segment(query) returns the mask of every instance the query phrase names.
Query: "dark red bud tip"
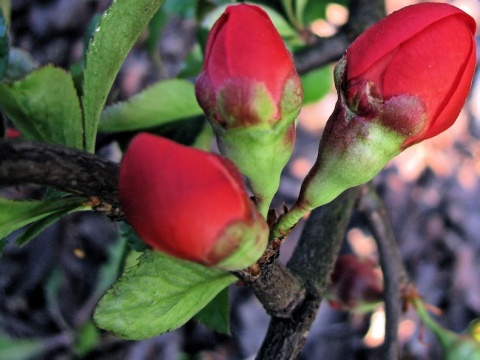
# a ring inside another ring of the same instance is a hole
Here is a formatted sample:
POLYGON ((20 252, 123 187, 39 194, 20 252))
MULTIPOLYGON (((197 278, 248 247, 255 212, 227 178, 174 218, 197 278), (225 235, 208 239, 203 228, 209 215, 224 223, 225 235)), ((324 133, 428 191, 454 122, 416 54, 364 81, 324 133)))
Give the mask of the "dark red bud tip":
POLYGON ((377 116, 379 109, 383 102, 383 99, 379 90, 372 81, 356 80, 347 84, 345 90, 345 100, 349 110, 356 114, 365 118, 372 118, 377 116))
MULTIPOLYGON (((241 177, 233 164, 228 160, 220 156, 184 146, 167 139, 142 132, 133 139, 122 160, 119 179, 119 191, 120 201, 127 220, 142 238, 152 247, 179 258, 210 265, 221 260, 215 255, 213 260, 211 254, 220 239, 231 224, 242 224, 248 228, 254 221, 258 221, 256 211, 244 189, 241 177)), ((233 251, 238 244, 232 243, 227 249, 233 251)), ((231 255, 224 252, 223 256, 231 255)))
POLYGON ((331 278, 331 283, 329 293, 330 303, 335 304, 336 308, 348 310, 356 308, 358 306, 368 303, 374 303, 382 300, 383 293, 380 274, 375 271, 375 263, 371 260, 367 258, 361 259, 354 255, 348 254, 339 256, 336 262, 331 278))

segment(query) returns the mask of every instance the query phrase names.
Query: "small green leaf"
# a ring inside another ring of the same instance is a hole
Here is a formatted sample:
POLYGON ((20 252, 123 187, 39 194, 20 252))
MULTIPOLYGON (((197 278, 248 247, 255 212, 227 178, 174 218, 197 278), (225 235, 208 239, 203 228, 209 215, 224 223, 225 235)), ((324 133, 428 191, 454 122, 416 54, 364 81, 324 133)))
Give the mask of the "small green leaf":
POLYGON ((193 317, 198 321, 202 323, 212 329, 218 332, 223 334, 230 335, 229 312, 230 309, 229 304, 229 289, 225 288, 211 301, 198 313, 193 317))
POLYGON ((83 36, 83 52, 81 60, 83 66, 85 66, 85 64, 88 52, 90 42, 92 41, 102 19, 102 15, 101 13, 97 13, 92 16, 92 17, 85 32, 83 36))
POLYGON ((100 341, 100 335, 99 330, 90 319, 86 322, 77 330, 75 340, 73 348, 75 353, 78 357, 82 358, 88 354, 100 341))
POLYGON ((117 74, 125 58, 146 26, 162 4, 163 0, 138 0, 134 1, 114 1, 104 14, 89 45, 86 60, 82 102, 84 113, 84 121, 86 150, 90 152, 94 151, 98 123, 109 92, 117 74))
POLYGON ((138 265, 127 270, 124 274, 103 297, 100 301, 94 314, 94 319, 98 326, 127 339, 147 339, 180 327, 190 319, 216 296, 220 291, 237 279, 225 272, 189 262, 176 259, 155 251, 147 251, 140 257, 138 265))
MULTIPOLYGON (((26 226, 25 230, 15 239, 15 245, 22 246, 26 244, 49 226, 55 222, 62 217, 71 212, 76 210, 77 208, 72 209, 66 209, 63 211, 59 211, 47 216, 32 223, 26 226)), ((65 198, 67 194, 58 190, 51 188, 47 188, 44 198, 46 200, 65 198)))
POLYGON ((13 200, 2 198, 0 198, 0 239, 8 235, 12 232, 28 224, 45 218, 51 215, 59 212, 72 211, 81 208, 86 200, 83 198, 73 198, 53 199, 44 201, 32 200, 13 200))
POLYGON ((92 16, 92 17, 85 32, 83 36, 83 51, 82 56, 77 62, 70 64, 69 70, 71 72, 74 83, 76 90, 80 97, 83 96, 83 81, 84 71, 87 53, 89 44, 92 39, 100 21, 103 14, 97 13, 92 16))
POLYGON ((175 79, 172 79, 159 82, 124 102, 118 103, 105 109, 102 115, 102 119, 99 126, 99 130, 105 132, 130 131, 150 128, 174 122, 181 119, 202 114, 203 112, 196 100, 194 86, 192 83, 185 80, 175 79))
POLYGON ((33 140, 62 145, 79 149, 83 148, 82 131, 82 119, 80 103, 70 74, 59 68, 49 65, 31 72, 24 79, 8 84, 0 84, 0 107, 15 124, 25 138, 33 140))
POLYGON ((308 104, 319 100, 323 97, 330 92, 332 85, 333 81, 332 70, 330 66, 324 66, 324 67, 316 69, 305 74, 301 75, 301 79, 302 85, 304 91, 303 104, 308 104))

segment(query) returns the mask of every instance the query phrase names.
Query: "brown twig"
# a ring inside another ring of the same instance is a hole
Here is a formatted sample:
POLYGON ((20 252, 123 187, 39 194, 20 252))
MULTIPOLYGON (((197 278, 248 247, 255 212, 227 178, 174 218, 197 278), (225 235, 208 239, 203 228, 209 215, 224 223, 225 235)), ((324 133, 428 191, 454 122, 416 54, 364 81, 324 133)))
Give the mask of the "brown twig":
POLYGON ((348 225, 355 202, 359 192, 358 187, 346 191, 332 202, 312 212, 306 224, 298 244, 287 267, 300 278, 305 285, 305 299, 293 313, 291 318, 272 317, 266 336, 256 359, 269 360, 296 359, 299 355, 305 342, 321 301, 325 293, 329 278, 348 225))
POLYGON ((266 262, 260 263, 257 271, 253 273, 250 269, 234 272, 234 275, 250 286, 268 314, 274 317, 283 318, 291 318, 294 311, 301 305, 305 298, 305 288, 303 283, 300 278, 293 273, 276 259, 274 259, 270 262, 266 262))
POLYGON ((56 145, 20 140, 12 140, 0 139, 0 186, 31 184, 50 186, 60 190, 91 198, 94 206, 100 211, 115 219, 122 218, 118 197, 117 183, 118 179, 119 166, 111 161, 77 150, 56 145))
MULTIPOLYGON (((298 357, 305 342, 310 328, 314 320, 327 285, 330 274, 357 195, 357 189, 351 189, 345 193, 332 203, 313 211, 303 233, 300 241, 288 266, 305 284, 304 301, 297 303, 298 307, 289 307, 293 312, 290 318, 273 314, 269 329, 256 359, 294 359, 298 357), (318 245, 318 239, 322 239, 322 246, 318 245)), ((369 27, 385 16, 385 6, 383 0, 351 0, 349 7, 350 16, 348 22, 334 36, 327 38, 319 38, 310 46, 294 54, 295 65, 299 73, 303 74, 337 60, 344 54, 347 48, 354 39, 369 27)), ((272 269, 260 269, 262 273, 272 269)), ((262 293, 261 288, 257 295, 262 293)), ((288 292, 283 295, 288 296, 288 292)))
POLYGON ((385 332, 385 339, 383 347, 383 359, 394 360, 399 359, 398 332, 398 327, 402 310, 402 289, 406 289, 408 284, 408 277, 400 255, 391 224, 382 200, 379 198, 372 184, 370 183, 362 186, 362 194, 358 206, 359 211, 363 214, 371 230, 377 244, 383 276, 384 286, 384 297, 386 317, 385 332))

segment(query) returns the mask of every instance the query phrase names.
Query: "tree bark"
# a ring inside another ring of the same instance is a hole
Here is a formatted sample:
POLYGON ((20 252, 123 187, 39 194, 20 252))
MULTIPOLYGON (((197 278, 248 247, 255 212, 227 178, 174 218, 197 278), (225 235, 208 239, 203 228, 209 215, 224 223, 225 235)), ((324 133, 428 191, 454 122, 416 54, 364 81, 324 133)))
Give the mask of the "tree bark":
POLYGON ((69 148, 52 144, 38 143, 22 140, 12 140, 0 139, 0 186, 6 186, 26 184, 35 184, 53 187, 60 190, 90 198, 98 210, 115 219, 121 219, 123 214, 120 208, 117 185, 118 181, 119 165, 115 163, 92 154, 69 148))

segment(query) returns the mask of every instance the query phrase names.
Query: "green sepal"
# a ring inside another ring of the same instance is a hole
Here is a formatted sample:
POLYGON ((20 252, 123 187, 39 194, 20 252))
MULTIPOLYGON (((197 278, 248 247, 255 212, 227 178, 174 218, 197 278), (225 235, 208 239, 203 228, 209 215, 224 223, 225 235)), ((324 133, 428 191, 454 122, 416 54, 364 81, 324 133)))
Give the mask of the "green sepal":
POLYGON ((223 136, 219 138, 219 146, 222 153, 232 161, 247 178, 252 191, 255 195, 257 205, 261 214, 265 217, 268 211, 271 201, 279 186, 281 172, 288 161, 293 151, 294 127, 289 134, 288 129, 279 126, 268 130, 242 129, 235 129, 231 130, 223 136), (293 136, 288 137, 292 131, 293 136))
POLYGON ((344 81, 346 61, 344 56, 335 67, 335 83, 339 96, 333 113, 328 120, 323 133, 316 162, 304 180, 297 203, 277 223, 272 232, 273 238, 284 237, 306 213, 333 200, 345 190, 370 181, 393 158, 415 142, 416 137, 420 136, 426 128, 426 107, 419 97, 414 95, 400 95, 384 100, 376 90, 374 83, 368 82, 359 83, 346 91, 344 81))
POLYGON ((223 253, 230 253, 229 257, 223 257, 223 259, 214 265, 215 268, 230 271, 240 270, 246 268, 256 262, 263 254, 267 245, 269 230, 265 221, 257 214, 250 224, 242 222, 235 223, 231 225, 220 235, 213 252, 217 256, 221 257, 223 253), (233 244, 237 247, 232 251, 233 244))
MULTIPOLYGON (((404 139, 396 133, 372 121, 369 125, 357 124, 364 128, 364 136, 359 137, 344 151, 337 151, 338 149, 327 146, 319 157, 320 161, 315 166, 317 170, 312 178, 308 179, 304 194, 304 204, 312 209, 330 202, 347 189, 370 181, 390 160, 401 152, 400 147, 404 139)), ((350 121, 361 121, 356 118, 350 121)))
POLYGON ((248 94, 243 96, 251 99, 246 106, 247 101, 241 96, 233 99, 242 104, 241 108, 247 108, 247 110, 237 110, 234 100, 227 104, 223 98, 224 94, 220 89, 217 99, 218 113, 210 114, 209 119, 216 132, 221 152, 231 160, 248 179, 249 184, 255 196, 257 205, 261 214, 266 217, 272 200, 279 186, 281 172, 290 158, 294 148, 296 119, 302 103, 302 91, 299 79, 295 74, 286 82, 281 104, 277 107, 263 84, 251 82, 248 94), (216 120, 218 116, 225 122, 220 124, 216 120), (280 114, 281 119, 274 119, 280 114))
MULTIPOLYGON (((349 120, 349 126, 361 128, 362 132, 352 131, 355 135, 362 134, 353 138, 346 137, 341 139, 334 135, 326 138, 322 138, 318 156, 316 162, 303 182, 301 192, 296 204, 277 223, 273 232, 273 237, 281 237, 285 234, 308 212, 332 201, 345 190, 370 181, 390 160, 401 152, 401 146, 405 138, 375 122, 364 123, 357 116, 349 120)), ((337 109, 332 116, 341 116, 342 111, 337 109)), ((349 130, 344 130, 345 135, 349 130)))

